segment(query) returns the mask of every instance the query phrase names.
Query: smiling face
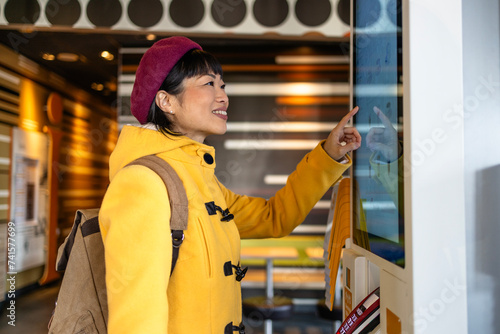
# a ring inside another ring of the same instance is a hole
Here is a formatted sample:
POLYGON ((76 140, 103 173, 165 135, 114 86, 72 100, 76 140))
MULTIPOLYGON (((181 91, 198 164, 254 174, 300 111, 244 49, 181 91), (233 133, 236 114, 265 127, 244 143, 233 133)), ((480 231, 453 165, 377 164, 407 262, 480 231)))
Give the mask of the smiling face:
POLYGON ((171 121, 173 125, 171 129, 203 144, 207 136, 216 134, 220 135, 226 133, 227 111, 229 102, 225 90, 225 86, 224 82, 219 74, 205 74, 207 75, 196 76, 184 79, 182 85, 183 89, 181 93, 177 95, 172 95, 162 91, 157 92, 157 103, 171 121))

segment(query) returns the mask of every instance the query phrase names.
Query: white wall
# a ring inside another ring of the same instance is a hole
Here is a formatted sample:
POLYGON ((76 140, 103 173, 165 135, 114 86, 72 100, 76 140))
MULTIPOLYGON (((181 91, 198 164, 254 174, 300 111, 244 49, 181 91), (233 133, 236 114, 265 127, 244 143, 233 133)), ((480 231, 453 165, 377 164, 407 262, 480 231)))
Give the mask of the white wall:
MULTIPOLYGON (((462 22, 463 12, 460 0, 409 0, 409 73, 404 74, 405 100, 410 106, 404 110, 410 113, 410 141, 405 141, 405 154, 411 166, 410 196, 406 196, 407 190, 405 182, 405 217, 410 216, 411 249, 412 289, 412 312, 415 334, 465 333, 467 326, 466 260, 465 247, 466 242, 464 170, 464 148, 463 95, 462 22), (406 206, 409 197, 412 205, 406 206)), ((405 126, 405 139, 408 131, 405 126)))
POLYGON ((468 333, 492 334, 500 331, 500 253, 498 248, 500 233, 500 26, 500 6, 498 0, 463 0, 463 35, 464 101, 465 199, 466 207, 467 265, 468 333))

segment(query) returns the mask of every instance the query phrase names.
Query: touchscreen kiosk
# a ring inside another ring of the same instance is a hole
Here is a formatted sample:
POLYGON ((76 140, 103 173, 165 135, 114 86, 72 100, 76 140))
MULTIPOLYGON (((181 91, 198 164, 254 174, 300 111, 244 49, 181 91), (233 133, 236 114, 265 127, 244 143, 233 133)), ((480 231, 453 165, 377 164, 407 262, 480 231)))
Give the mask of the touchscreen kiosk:
POLYGON ((352 105, 361 107, 354 119, 354 126, 361 132, 363 144, 359 149, 353 152, 352 183, 354 208, 353 223, 353 242, 388 261, 404 267, 405 263, 404 240, 404 193, 402 148, 403 144, 403 82, 401 9, 399 1, 387 1, 383 9, 378 1, 354 1, 353 16, 352 73, 352 105), (374 22, 374 12, 379 19, 374 22))
MULTIPOLYGON (((405 183, 403 169, 403 151, 405 139, 404 95, 403 88, 405 75, 404 70, 404 33, 401 1, 393 0, 353 0, 351 5, 351 107, 359 106, 360 110, 353 119, 353 124, 362 135, 362 146, 352 153, 353 161, 351 172, 351 240, 343 255, 344 301, 344 316, 354 309, 372 291, 380 287, 382 292, 386 291, 383 285, 388 284, 393 287, 394 295, 398 295, 400 305, 408 304, 408 300, 400 297, 407 288, 404 271, 406 266, 405 247, 405 183)), ((388 297, 382 293, 380 299, 382 307, 380 313, 384 327, 391 320, 401 329, 401 319, 406 316, 404 307, 387 307, 388 297)))
POLYGON ((458 119, 464 119, 464 101, 469 101, 463 90, 463 17, 460 5, 451 0, 433 1, 383 0, 351 0, 351 104, 361 108, 352 120, 362 137, 362 147, 352 153, 353 163, 351 170, 351 233, 342 257, 344 317, 373 291, 380 287, 380 333, 461 333, 467 328, 466 257, 464 249, 466 242, 466 228, 463 177, 465 173, 464 134, 463 123, 451 121, 451 114, 458 119))

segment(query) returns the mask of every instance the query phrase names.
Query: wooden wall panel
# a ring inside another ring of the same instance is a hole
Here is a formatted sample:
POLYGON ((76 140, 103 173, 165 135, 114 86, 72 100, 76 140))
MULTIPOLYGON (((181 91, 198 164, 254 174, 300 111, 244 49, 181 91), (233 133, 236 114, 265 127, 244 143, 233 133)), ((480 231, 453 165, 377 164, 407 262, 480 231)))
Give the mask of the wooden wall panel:
POLYGON ((70 84, 62 85, 53 85, 46 79, 53 74, 41 67, 37 67, 37 73, 27 73, 25 68, 20 67, 17 54, 4 47, 0 47, 3 57, 0 61, 0 223, 5 223, 9 220, 10 200, 11 146, 11 129, 18 126, 24 130, 45 133, 49 139, 49 219, 49 223, 44 226, 47 235, 46 246, 46 266, 20 273, 18 277, 18 288, 37 282, 45 283, 58 277, 54 272, 57 249, 68 233, 73 221, 76 209, 82 208, 99 207, 108 183, 108 164, 109 156, 116 143, 118 132, 116 110, 70 84), (62 122, 48 116, 48 98, 54 94, 63 98, 59 100, 62 113, 62 122))
POLYGON ((10 144, 11 138, 10 134, 11 130, 11 126, 0 124, 0 223, 6 223, 8 220, 9 196, 9 168, 11 159, 10 152, 10 144))
POLYGON ((0 223, 8 223, 10 190, 9 184, 11 157, 10 146, 11 148, 11 129, 19 120, 19 95, 21 78, 13 72, 1 66, 0 67, 0 223))
POLYGON ((63 133, 58 164, 59 190, 59 225, 61 232, 59 243, 66 236, 73 223, 75 209, 99 207, 109 182, 108 164, 110 155, 115 145, 117 138, 118 127, 116 119, 116 115, 99 113, 88 107, 80 105, 71 101, 65 101, 62 125, 63 133))

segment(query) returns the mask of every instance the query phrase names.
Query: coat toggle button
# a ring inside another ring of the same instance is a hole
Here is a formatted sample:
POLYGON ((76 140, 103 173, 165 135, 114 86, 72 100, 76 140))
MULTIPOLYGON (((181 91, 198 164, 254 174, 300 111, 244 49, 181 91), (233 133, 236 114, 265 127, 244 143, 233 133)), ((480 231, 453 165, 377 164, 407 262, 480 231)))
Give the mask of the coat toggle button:
POLYGON ((214 158, 209 153, 205 153, 203 157, 204 161, 208 164, 210 165, 214 163, 214 158))

